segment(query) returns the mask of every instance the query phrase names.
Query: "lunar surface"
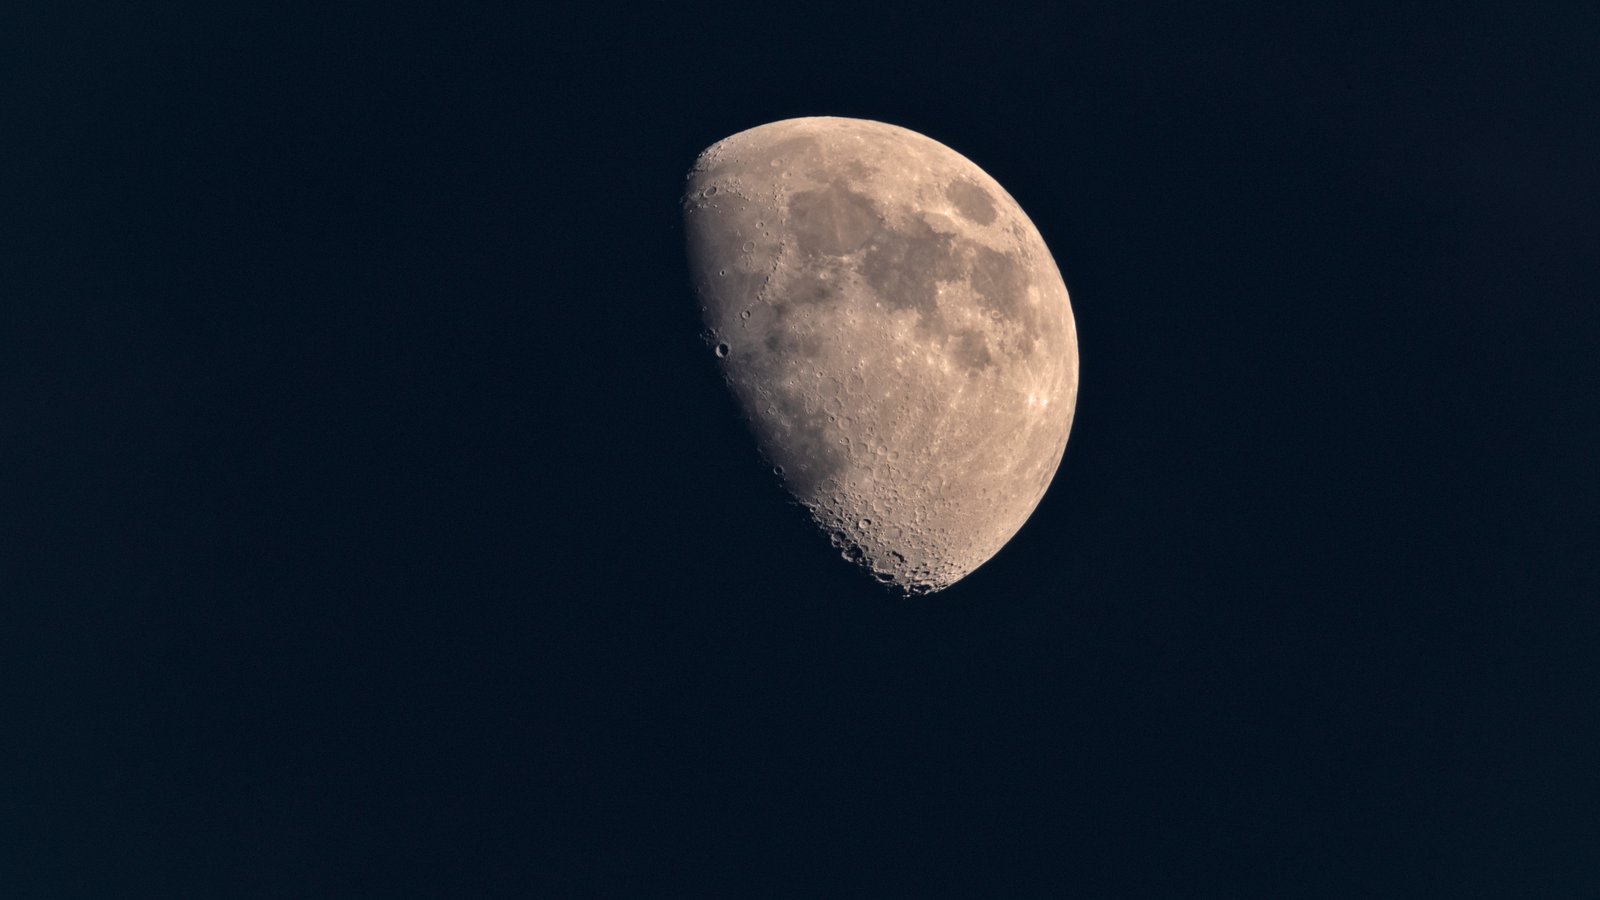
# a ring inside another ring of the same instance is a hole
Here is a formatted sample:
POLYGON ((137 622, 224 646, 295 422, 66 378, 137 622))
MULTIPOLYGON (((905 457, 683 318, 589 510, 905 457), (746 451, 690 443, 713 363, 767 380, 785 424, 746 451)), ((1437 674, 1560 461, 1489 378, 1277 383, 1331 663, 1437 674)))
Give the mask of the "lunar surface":
POLYGON ((908 595, 945 589, 990 559, 1023 526, 1049 486, 1064 454, 1077 394, 1078 356, 1074 321, 1062 276, 1037 230, 1013 198, 973 162, 934 140, 897 126, 849 118, 815 117, 776 122, 738 133, 704 150, 690 171, 683 203, 688 253, 709 348, 749 422, 763 455, 843 556, 908 595))

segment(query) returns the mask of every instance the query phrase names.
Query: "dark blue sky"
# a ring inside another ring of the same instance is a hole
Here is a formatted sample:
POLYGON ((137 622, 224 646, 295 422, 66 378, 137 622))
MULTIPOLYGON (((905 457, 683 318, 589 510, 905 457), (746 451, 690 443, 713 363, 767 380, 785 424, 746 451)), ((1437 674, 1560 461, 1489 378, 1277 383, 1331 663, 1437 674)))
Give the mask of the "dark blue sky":
POLYGON ((1586 896, 1600 880, 1595 442, 1595 16, 1454 6, 1430 15, 1255 7, 743 6, 715 11, 205 8, 172 13, 37 4, 5 14, 4 280, 0 301, 0 884, 15 897, 150 896, 1586 896), (819 114, 875 118, 921 131, 973 159, 1018 198, 1054 251, 1072 295, 1083 363, 1080 402, 1066 460, 1032 521, 994 560, 951 590, 911 604, 887 598, 835 560, 761 467, 699 340, 677 212, 684 172, 706 144, 768 120, 819 114))

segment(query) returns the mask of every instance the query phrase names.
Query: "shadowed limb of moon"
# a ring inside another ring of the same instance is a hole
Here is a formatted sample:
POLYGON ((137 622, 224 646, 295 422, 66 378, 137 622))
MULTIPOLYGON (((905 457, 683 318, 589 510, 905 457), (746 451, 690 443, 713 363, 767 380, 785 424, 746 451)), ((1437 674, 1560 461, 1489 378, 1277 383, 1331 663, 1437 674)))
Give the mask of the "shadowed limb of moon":
POLYGON ((691 170, 683 203, 690 263, 710 344, 764 454, 845 558, 908 594, 930 593, 955 583, 989 559, 1021 528, 1044 494, 1063 456, 1077 395, 1078 363, 1075 326, 1064 281, 1037 230, 1012 197, 976 165, 942 144, 903 128, 866 120, 818 117, 775 122, 736 134, 703 151, 691 170))

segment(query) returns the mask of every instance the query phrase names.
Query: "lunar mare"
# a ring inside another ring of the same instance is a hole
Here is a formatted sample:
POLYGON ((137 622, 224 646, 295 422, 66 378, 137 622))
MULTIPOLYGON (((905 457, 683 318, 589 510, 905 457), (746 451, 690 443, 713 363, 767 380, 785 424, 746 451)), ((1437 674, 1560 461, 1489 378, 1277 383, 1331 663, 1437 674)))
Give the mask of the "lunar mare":
POLYGON ((1021 528, 1042 498, 1061 461, 1071 426, 1078 387, 1077 339, 1067 289, 1040 234, 1014 199, 975 163, 930 138, 897 126, 859 119, 816 117, 775 122, 735 134, 702 152, 690 172, 683 202, 689 260, 709 345, 765 456, 845 557, 908 595, 945 589, 987 561, 1021 528))

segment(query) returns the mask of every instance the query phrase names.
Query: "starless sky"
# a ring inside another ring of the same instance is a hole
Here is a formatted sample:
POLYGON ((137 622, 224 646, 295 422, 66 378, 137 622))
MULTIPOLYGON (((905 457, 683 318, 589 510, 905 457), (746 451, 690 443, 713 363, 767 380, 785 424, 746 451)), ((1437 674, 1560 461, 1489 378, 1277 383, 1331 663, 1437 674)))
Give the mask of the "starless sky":
POLYGON ((119 896, 1586 896, 1600 882, 1594 459, 1595 15, 1578 9, 1354 11, 1286 6, 792 6, 452 9, 214 4, 184 10, 31 4, 4 13, 5 152, 0 330, 0 887, 14 897, 119 896), (1061 264, 1078 325, 1083 380, 1067 459, 1033 518, 991 562, 952 589, 914 604, 891 600, 846 569, 772 484, 697 338, 677 200, 696 153, 736 130, 801 115, 857 116, 909 127, 969 156, 1020 201, 1061 264))

